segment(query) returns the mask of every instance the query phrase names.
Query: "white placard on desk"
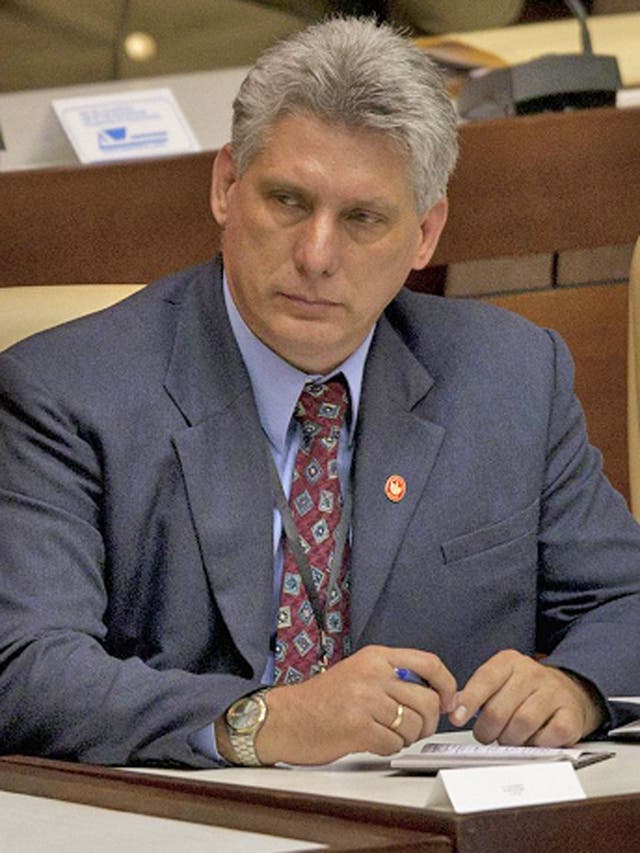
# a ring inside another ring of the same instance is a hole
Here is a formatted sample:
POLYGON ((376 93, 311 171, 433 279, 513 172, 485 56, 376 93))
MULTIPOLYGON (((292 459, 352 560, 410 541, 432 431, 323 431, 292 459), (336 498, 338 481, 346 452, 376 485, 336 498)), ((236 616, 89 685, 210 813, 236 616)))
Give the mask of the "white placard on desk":
POLYGON ((448 806, 458 813, 463 813, 529 805, 584 799, 585 794, 573 766, 567 761, 516 765, 506 767, 482 767, 439 771, 426 806, 448 806))
POLYGON ((51 104, 80 161, 84 164, 171 155, 199 151, 200 147, 171 90, 167 88, 161 88, 82 97, 55 99, 51 104))

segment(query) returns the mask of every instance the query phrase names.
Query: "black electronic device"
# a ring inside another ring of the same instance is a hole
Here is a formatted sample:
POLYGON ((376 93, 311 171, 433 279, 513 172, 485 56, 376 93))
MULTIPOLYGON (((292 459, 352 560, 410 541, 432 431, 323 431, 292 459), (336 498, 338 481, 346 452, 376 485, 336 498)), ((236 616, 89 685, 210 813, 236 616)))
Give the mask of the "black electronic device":
POLYGON ((613 56, 597 55, 593 53, 585 8, 579 0, 564 0, 577 19, 581 28, 583 51, 579 54, 549 54, 525 63, 489 71, 470 78, 462 89, 458 99, 458 112, 464 120, 488 119, 521 114, 614 105, 621 83, 617 59, 613 56))

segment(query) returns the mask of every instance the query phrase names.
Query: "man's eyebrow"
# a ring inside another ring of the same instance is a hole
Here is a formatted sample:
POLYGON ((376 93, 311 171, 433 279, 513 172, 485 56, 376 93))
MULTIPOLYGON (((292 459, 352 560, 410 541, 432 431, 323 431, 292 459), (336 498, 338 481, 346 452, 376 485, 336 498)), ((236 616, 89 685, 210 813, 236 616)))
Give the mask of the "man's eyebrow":
MULTIPOLYGON (((373 210, 383 215, 390 216, 397 214, 398 206, 382 196, 362 197, 355 196, 347 199, 342 206, 344 210, 373 210)), ((288 179, 279 179, 275 177, 263 177, 259 184, 262 192, 269 193, 277 192, 290 193, 304 200, 312 200, 315 196, 295 182, 288 179)))
POLYGON ((307 194, 300 186, 290 180, 265 177, 260 181, 260 185, 263 190, 270 191, 281 191, 294 193, 303 196, 307 194))
POLYGON ((362 208, 367 209, 372 208, 382 212, 393 213, 398 209, 397 205, 382 197, 375 197, 357 199, 355 198, 349 201, 347 206, 353 208, 362 208))

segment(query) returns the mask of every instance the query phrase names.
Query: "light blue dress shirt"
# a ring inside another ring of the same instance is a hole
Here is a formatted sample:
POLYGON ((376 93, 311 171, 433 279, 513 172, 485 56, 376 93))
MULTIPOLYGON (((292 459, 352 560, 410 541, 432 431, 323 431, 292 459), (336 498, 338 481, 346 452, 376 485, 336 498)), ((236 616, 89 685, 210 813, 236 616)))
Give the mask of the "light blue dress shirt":
MULTIPOLYGON (((338 458, 339 475, 343 491, 350 471, 365 362, 373 335, 375 326, 362 343, 345 361, 326 376, 306 374, 285 361, 256 337, 243 320, 229 291, 225 276, 224 283, 224 295, 226 307, 232 329, 250 378, 263 432, 281 481, 284 492, 288 500, 296 456, 301 440, 301 428, 293 417, 296 404, 305 384, 311 381, 326 381, 340 373, 344 375, 349 389, 350 405, 348 420, 343 426, 339 443, 338 458)), ((272 606, 273 639, 276 631, 283 563, 282 521, 274 503, 273 522, 274 568, 272 606)), ((218 761, 223 761, 217 752, 212 725, 191 736, 191 745, 206 755, 218 761)), ((271 650, 261 681, 265 685, 273 684, 274 654, 271 650)))

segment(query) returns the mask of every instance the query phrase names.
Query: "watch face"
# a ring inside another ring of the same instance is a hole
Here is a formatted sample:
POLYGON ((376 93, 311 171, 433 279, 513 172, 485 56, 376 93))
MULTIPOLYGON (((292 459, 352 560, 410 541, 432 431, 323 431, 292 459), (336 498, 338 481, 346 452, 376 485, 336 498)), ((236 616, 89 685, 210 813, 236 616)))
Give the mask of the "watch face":
POLYGON ((241 699, 234 703, 229 709, 226 716, 228 725, 236 732, 240 734, 250 732, 264 719, 266 710, 262 702, 253 697, 249 696, 241 699))

